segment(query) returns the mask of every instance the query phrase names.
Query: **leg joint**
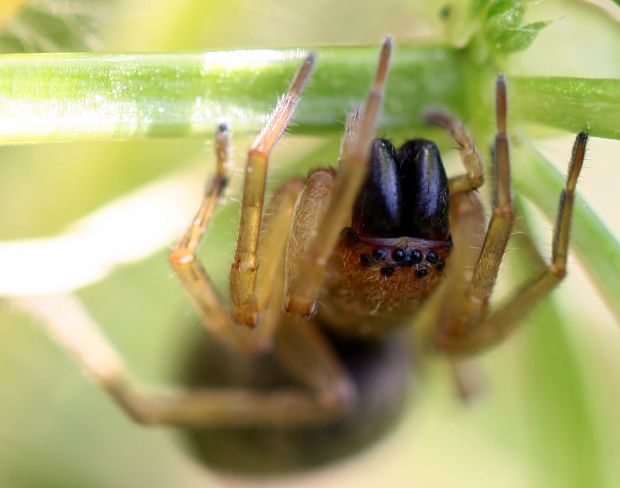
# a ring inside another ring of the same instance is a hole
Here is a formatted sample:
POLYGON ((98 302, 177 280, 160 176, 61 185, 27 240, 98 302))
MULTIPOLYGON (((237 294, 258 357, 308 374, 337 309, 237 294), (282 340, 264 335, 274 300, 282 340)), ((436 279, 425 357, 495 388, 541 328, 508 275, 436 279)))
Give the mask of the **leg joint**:
POLYGON ((515 212, 514 207, 512 203, 506 203, 498 205, 494 208, 493 213, 497 216, 505 220, 513 221, 515 216, 515 212))
POLYGON ((179 267, 188 265, 195 261, 195 257, 193 253, 190 249, 186 248, 177 248, 170 253, 168 258, 170 263, 174 267, 179 267))
POLYGON ((267 162, 269 154, 260 144, 258 147, 254 147, 249 151, 248 158, 248 163, 254 164, 261 163, 265 164, 267 162))
POLYGON ((552 263, 549 269, 551 273, 560 280, 564 279, 567 273, 567 270, 565 265, 560 263, 552 263))

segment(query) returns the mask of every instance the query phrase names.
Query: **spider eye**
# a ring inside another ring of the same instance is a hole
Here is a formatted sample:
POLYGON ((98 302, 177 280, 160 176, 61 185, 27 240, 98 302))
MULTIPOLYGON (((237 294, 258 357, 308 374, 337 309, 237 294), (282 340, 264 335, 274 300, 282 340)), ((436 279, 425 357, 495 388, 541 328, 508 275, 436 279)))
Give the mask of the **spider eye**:
POLYGON ((449 232, 449 199, 448 182, 444 167, 437 146, 431 141, 420 139, 415 139, 406 142, 398 151, 397 156, 398 161, 402 208, 401 213, 401 225, 402 235, 426 239, 437 240, 447 239, 449 232))

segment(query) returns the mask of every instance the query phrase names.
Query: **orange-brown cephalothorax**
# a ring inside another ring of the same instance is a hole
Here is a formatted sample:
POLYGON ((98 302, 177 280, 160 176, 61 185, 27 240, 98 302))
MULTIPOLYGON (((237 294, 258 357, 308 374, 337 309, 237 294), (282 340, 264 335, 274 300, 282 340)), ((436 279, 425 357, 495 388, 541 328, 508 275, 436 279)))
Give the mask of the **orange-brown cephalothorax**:
POLYGON ((410 140, 397 149, 387 139, 374 139, 371 148, 369 173, 357 199, 352 215, 352 226, 343 230, 328 266, 319 301, 319 316, 326 326, 348 335, 361 336, 379 336, 402 322, 404 317, 411 316, 434 290, 441 278, 452 245, 448 223, 449 203, 448 180, 436 145, 430 141, 419 139, 410 140))

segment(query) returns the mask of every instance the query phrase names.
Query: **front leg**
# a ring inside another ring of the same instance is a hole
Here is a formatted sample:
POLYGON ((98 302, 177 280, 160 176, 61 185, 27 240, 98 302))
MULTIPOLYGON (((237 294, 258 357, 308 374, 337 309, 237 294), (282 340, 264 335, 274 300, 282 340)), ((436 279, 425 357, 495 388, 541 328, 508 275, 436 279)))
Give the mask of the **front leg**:
POLYGON ((578 178, 583 164, 588 136, 584 133, 578 134, 574 142, 566 185, 561 194, 557 220, 554 229, 551 262, 545 269, 527 283, 495 311, 488 313, 489 298, 512 226, 513 216, 512 200, 510 196, 509 166, 501 167, 508 159, 508 143, 505 134, 505 89, 500 81, 498 93, 498 134, 495 151, 497 185, 494 212, 474 274, 464 298, 463 308, 456 307, 460 315, 453 315, 449 317, 447 326, 438 331, 435 343, 440 350, 453 355, 467 355, 474 354, 499 342, 511 332, 528 310, 553 290, 565 276, 575 191, 578 178))
POLYGON ((228 180, 226 164, 228 159, 230 135, 228 129, 225 125, 220 125, 215 137, 216 172, 207 186, 200 208, 186 231, 169 256, 169 261, 200 314, 204 327, 212 333, 222 342, 235 349, 247 350, 253 348, 252 338, 235 331, 235 325, 201 263, 197 259, 198 248, 218 204, 221 196, 226 187, 228 180))
POLYGON ((542 299, 550 294, 565 277, 568 254, 568 250, 576 184, 583 164, 588 136, 584 133, 579 133, 575 140, 566 184, 560 196, 558 215, 553 234, 551 262, 536 276, 526 283, 493 312, 489 314, 477 327, 463 337, 455 337, 441 342, 441 347, 448 352, 459 354, 471 354, 498 343, 512 332, 519 321, 530 309, 542 299))
MULTIPOLYGON (((459 268, 452 278, 453 286, 460 293, 454 298, 456 302, 446 314, 446 319, 442 320, 435 341, 440 349, 449 350, 452 344, 456 344, 473 334, 479 327, 486 317, 490 299, 511 232, 514 219, 514 210, 512 199, 509 148, 507 130, 507 100, 505 79, 501 75, 496 81, 496 108, 497 130, 493 153, 494 175, 493 212, 487 227, 483 244, 473 269, 472 277, 466 283, 464 288, 457 283, 465 277, 459 268)), ((464 244, 456 243, 457 247, 464 244)))
POLYGON ((254 327, 258 324, 260 310, 256 295, 258 263, 257 251, 263 210, 266 179, 269 157, 271 152, 286 128, 300 99, 301 92, 313 70, 315 58, 311 53, 305 60, 292 82, 288 92, 280 101, 261 132, 254 142, 249 152, 246 167, 238 237, 235 255, 230 274, 230 289, 232 314, 236 322, 254 327))
POLYGON ((381 49, 378 66, 372 88, 359 119, 355 113, 349 117, 342 146, 338 171, 327 207, 322 212, 322 218, 311 238, 303 255, 296 256, 299 261, 295 266, 293 273, 303 279, 295 279, 293 275, 287 276, 287 288, 286 309, 300 316, 310 316, 315 312, 318 292, 325 273, 328 259, 333 251, 342 230, 348 223, 355 200, 358 195, 368 171, 371 144, 378 121, 385 88, 385 84, 392 50, 392 38, 386 38, 381 49))

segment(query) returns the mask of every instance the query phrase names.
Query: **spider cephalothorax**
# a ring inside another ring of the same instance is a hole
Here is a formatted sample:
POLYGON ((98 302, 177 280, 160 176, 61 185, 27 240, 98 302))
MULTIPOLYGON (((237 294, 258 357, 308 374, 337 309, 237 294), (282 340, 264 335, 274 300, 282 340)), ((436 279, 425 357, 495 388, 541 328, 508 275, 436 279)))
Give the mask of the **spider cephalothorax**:
POLYGON ((433 292, 444 276, 445 264, 450 252, 451 240, 437 241, 407 237, 384 238, 359 236, 350 228, 345 230, 330 260, 320 298, 319 316, 327 326, 351 336, 378 336, 407 322, 402 320, 416 311, 433 292))
POLYGON ((379 335, 402 323, 404 317, 411 314, 427 299, 441 280, 452 243, 449 232, 449 194, 448 181, 438 149, 433 142, 421 139, 408 140, 398 149, 387 139, 374 139, 371 145, 369 171, 353 208, 351 226, 343 231, 330 261, 321 294, 319 314, 327 325, 354 335, 379 335))

